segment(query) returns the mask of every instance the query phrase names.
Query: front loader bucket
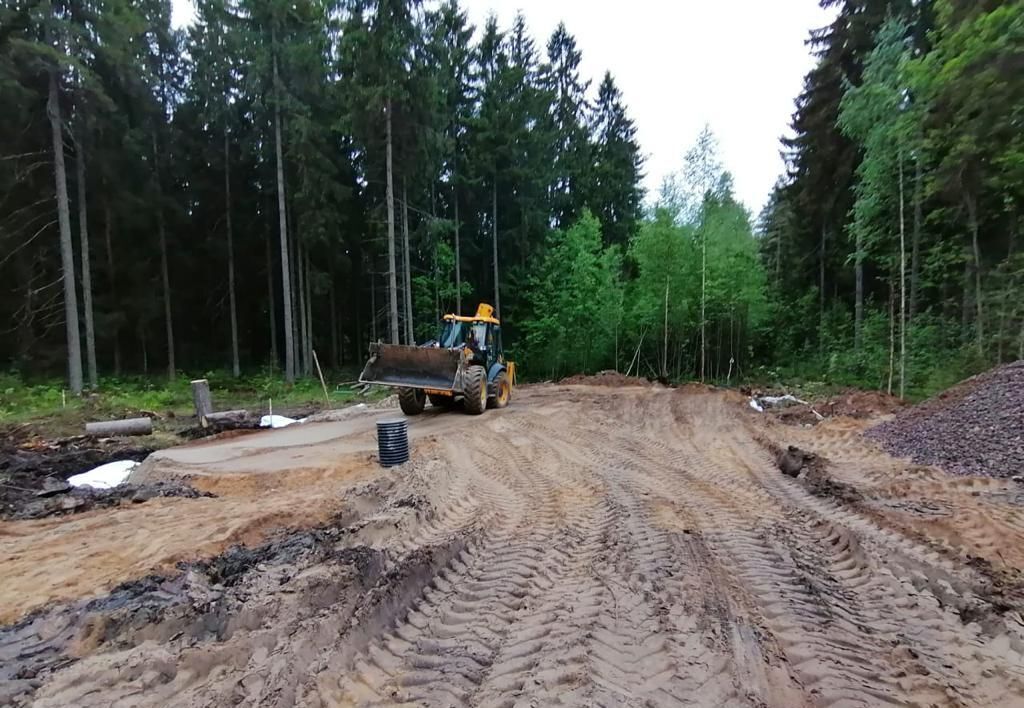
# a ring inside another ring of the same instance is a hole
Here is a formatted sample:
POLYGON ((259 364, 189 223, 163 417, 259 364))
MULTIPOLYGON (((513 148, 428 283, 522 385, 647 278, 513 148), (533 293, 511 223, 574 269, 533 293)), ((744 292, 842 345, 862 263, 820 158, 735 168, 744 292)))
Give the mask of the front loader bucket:
POLYGON ((375 343, 370 346, 371 356, 360 376, 359 382, 401 387, 434 389, 440 391, 453 391, 462 356, 461 351, 438 348, 375 343))

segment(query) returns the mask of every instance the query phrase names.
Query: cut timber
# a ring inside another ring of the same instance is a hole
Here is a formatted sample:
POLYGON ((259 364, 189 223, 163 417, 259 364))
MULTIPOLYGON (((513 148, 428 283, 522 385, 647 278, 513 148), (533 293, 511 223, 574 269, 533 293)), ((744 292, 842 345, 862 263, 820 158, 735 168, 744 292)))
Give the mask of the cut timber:
POLYGON ((207 379, 200 379, 191 381, 191 387, 196 417, 201 420, 214 412, 212 402, 208 381, 207 379))
POLYGON ((215 427, 221 429, 227 429, 249 427, 255 427, 256 422, 255 417, 246 410, 229 410, 231 411, 212 412, 201 417, 201 425, 205 428, 215 427))
POLYGON ((153 431, 151 418, 146 417, 86 423, 85 427, 86 435, 105 436, 150 435, 153 431))

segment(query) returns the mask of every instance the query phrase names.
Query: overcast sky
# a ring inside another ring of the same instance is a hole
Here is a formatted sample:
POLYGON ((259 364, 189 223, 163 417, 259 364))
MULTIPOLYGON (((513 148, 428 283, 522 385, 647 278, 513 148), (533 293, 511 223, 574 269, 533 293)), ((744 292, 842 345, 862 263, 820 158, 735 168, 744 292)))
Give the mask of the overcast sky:
MULTIPOLYGON (((779 138, 787 132, 794 101, 813 62, 805 43, 810 29, 826 26, 832 16, 812 0, 632 0, 626 4, 586 0, 461 0, 475 26, 481 27, 490 11, 496 12, 501 28, 508 28, 517 10, 522 10, 540 51, 559 21, 565 22, 582 52, 582 75, 592 80, 592 96, 605 70, 611 70, 638 130, 638 139, 645 157, 645 188, 654 194, 665 175, 679 168, 684 153, 707 122, 720 141, 723 164, 733 173, 739 198, 757 215, 783 166, 779 153, 779 138)), ((191 0, 173 0, 175 25, 187 24, 193 15, 191 0)))

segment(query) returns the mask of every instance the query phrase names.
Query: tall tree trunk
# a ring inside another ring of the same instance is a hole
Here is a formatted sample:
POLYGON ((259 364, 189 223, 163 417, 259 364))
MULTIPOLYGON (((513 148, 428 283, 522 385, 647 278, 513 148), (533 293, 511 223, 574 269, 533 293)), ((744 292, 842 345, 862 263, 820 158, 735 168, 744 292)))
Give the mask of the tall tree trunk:
POLYGON ((667 379, 668 369, 668 352, 669 330, 668 322, 669 300, 669 289, 670 281, 668 276, 666 276, 666 283, 664 305, 664 335, 663 342, 662 369, 662 376, 667 379))
POLYGON ((371 263, 371 269, 369 274, 370 282, 371 312, 371 342, 378 342, 377 325, 376 292, 373 269, 371 263))
POLYGON ((83 383, 74 260, 63 146, 62 121, 60 112, 58 82, 56 69, 50 69, 49 74, 49 90, 46 110, 49 119, 54 160, 55 185, 58 208, 58 219, 63 280, 65 322, 68 362, 69 388, 74 395, 82 394, 83 383))
POLYGON ((163 288, 164 311, 167 346, 167 363, 169 380, 174 380, 176 375, 175 354, 175 347, 168 259, 161 179, 157 138, 154 131, 152 139, 154 166, 154 176, 156 191, 156 212, 161 264, 161 273, 163 288))
POLYGON ((824 351, 824 332, 825 310, 825 285, 827 237, 827 224, 823 218, 821 229, 821 233, 819 265, 819 355, 823 355, 824 351))
POLYGON ((700 339, 701 343, 700 362, 700 381, 704 383, 706 372, 706 268, 707 264, 706 231, 703 225, 701 227, 701 286, 700 321, 700 339))
POLYGON ((492 184, 492 234, 493 256, 493 275, 494 277, 495 311, 500 317, 500 295, 499 272, 499 258, 497 234, 497 220, 498 216, 497 207, 497 174, 496 172, 492 184))
POLYGON ((273 67, 273 79, 275 92, 274 117, 276 164, 281 262, 285 344, 285 382, 292 383, 295 379, 295 346, 292 316, 292 289, 290 273, 289 248, 287 228, 286 203, 280 109, 279 103, 280 85, 275 32, 272 36, 272 42, 275 46, 272 63, 273 67))
POLYGON ((92 284, 88 226, 86 191, 86 174, 84 150, 84 141, 77 142, 77 151, 76 155, 78 204, 82 275, 83 299, 86 346, 86 358, 89 384, 91 388, 98 388, 98 378, 95 339, 92 284))
POLYGON ((961 343, 965 345, 968 343, 970 336, 969 330, 972 307, 971 294, 972 290, 971 285, 971 258, 965 245, 963 253, 964 270, 963 274, 962 287, 961 328, 961 343))
POLYGON ((775 281, 777 289, 780 293, 782 289, 781 285, 782 281, 781 272, 781 258, 782 232, 780 229, 777 233, 775 241, 775 281))
POLYGON ((140 319, 137 325, 137 331, 140 343, 140 347, 142 360, 142 365, 143 375, 147 377, 149 372, 148 359, 148 347, 145 332, 145 327, 143 321, 140 319))
POLYGON ((899 213, 900 253, 899 261, 900 271, 900 379, 899 396, 902 400, 905 396, 906 370, 906 301, 907 297, 906 286, 906 258, 905 235, 904 200, 904 176, 902 151, 899 152, 899 213))
POLYGON ((313 340, 313 320, 312 311, 313 307, 312 292, 312 280, 310 274, 310 262, 308 248, 303 248, 303 267, 305 272, 304 276, 305 298, 306 328, 305 373, 307 377, 313 375, 313 351, 314 347, 313 340))
POLYGON ((979 235, 979 228, 977 216, 977 203, 973 194, 965 193, 965 200, 967 209, 972 242, 974 277, 974 288, 976 324, 975 330, 977 347, 980 354, 984 352, 984 333, 983 308, 979 235))
POLYGON ((331 342, 331 362, 333 367, 338 367, 341 360, 339 346, 339 334, 337 318, 336 299, 336 291, 334 273, 334 266, 332 261, 330 276, 329 299, 329 313, 331 324, 330 332, 331 342))
POLYGON ((405 294, 406 329, 406 343, 415 345, 414 334, 414 320, 412 304, 409 228, 409 218, 406 179, 403 174, 402 183, 403 217, 403 250, 404 264, 405 294))
POLYGON ((388 243, 389 271, 388 275, 389 313, 389 332, 392 344, 398 344, 400 335, 399 325, 396 263, 395 220, 393 173, 392 105, 390 95, 386 102, 386 193, 388 228, 388 243))
POLYGON ((895 312, 893 286, 890 277, 889 286, 889 356, 888 371, 887 394, 892 396, 893 386, 894 370, 895 348, 895 312))
MULTIPOLYGON (((299 279, 300 257, 300 250, 301 246, 299 238, 296 236, 289 239, 289 261, 292 290, 291 296, 292 308, 292 332, 295 362, 295 372, 297 377, 301 376, 303 371, 302 360, 304 349, 301 327, 304 320, 302 315, 301 300, 300 296, 301 286, 299 279)), ((290 199, 286 208, 287 220, 296 235, 301 232, 293 215, 294 211, 290 207, 291 203, 290 199)))
POLYGON ((271 370, 276 370, 278 363, 277 333, 276 314, 276 303, 274 295, 274 285, 272 251, 271 240, 271 233, 268 225, 265 242, 268 296, 268 305, 270 336, 271 370))
MULTIPOLYGON (((1006 272, 1006 283, 1001 283, 1002 289, 999 299, 999 309, 998 332, 996 337, 997 347, 997 363, 1001 364, 1003 360, 1005 342, 1004 340, 1008 315, 1008 305, 1012 295, 1017 292, 1017 287, 1016 277, 1010 272, 1006 272)), ((1006 263, 1009 267, 1012 261, 1016 236, 1015 230, 1010 230, 1006 263)), ((1015 217, 1011 222, 1016 224, 1015 217)))
POLYGON ((454 192, 454 249, 455 271, 456 295, 456 300, 455 315, 461 315, 461 270, 460 237, 459 198, 458 185, 456 176, 453 192, 454 192))
POLYGON ((232 360, 232 371, 235 378, 240 376, 239 348, 236 303, 235 280, 235 259, 233 245, 233 240, 230 180, 230 148, 228 130, 225 124, 223 134, 224 144, 225 211, 228 260, 228 280, 231 338, 232 360))
POLYGON ((922 188, 923 176, 920 155, 916 155, 915 160, 914 197, 914 207, 911 249, 910 294, 908 308, 908 318, 912 322, 917 311, 919 280, 920 250, 920 245, 922 225, 922 188))
POLYGON ((298 313, 298 334, 300 357, 299 356, 300 370, 304 376, 308 376, 307 347, 307 326, 305 288, 305 271, 304 250, 301 238, 296 237, 295 260, 298 313))
MULTIPOLYGON (((105 196, 104 201, 105 229, 105 240, 107 267, 112 303, 118 303, 116 280, 112 243, 112 231, 113 221, 109 202, 105 196)), ((110 326, 113 343, 113 367, 115 376, 120 376, 122 368, 119 332, 120 328, 116 319, 110 326)))
POLYGON ((864 268, 863 263, 864 259, 862 230, 857 228, 855 243, 855 319, 854 342, 855 350, 859 351, 861 347, 863 323, 864 297, 864 268))

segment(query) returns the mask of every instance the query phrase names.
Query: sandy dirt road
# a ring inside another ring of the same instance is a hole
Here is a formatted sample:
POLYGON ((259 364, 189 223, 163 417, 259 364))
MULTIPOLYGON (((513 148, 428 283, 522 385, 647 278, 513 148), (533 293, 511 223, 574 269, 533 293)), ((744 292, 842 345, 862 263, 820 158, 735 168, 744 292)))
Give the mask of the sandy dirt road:
MULTIPOLYGON (((1015 482, 943 474, 888 457, 859 435, 863 422, 833 420, 811 429, 765 422, 728 393, 688 389, 539 386, 522 389, 512 407, 476 418, 450 413, 414 420, 415 460, 386 474, 372 472, 372 416, 308 433, 185 449, 165 462, 165 471, 204 470, 226 492, 225 474, 296 475, 248 513, 273 513, 280 496, 294 522, 304 498, 318 528, 274 539, 236 573, 197 566, 139 591, 117 606, 53 605, 0 644, 0 655, 46 646, 67 660, 37 674, 21 701, 42 706, 140 705, 715 706, 1024 706, 1024 623, 1018 571, 1024 566, 1024 494, 1015 482), (771 450, 792 443, 825 458, 816 475, 794 480, 777 471, 771 450), (301 492, 312 478, 316 495, 333 494, 329 504, 301 492)), ((176 510, 179 525, 188 525, 188 505, 219 500, 183 500, 176 510)))

